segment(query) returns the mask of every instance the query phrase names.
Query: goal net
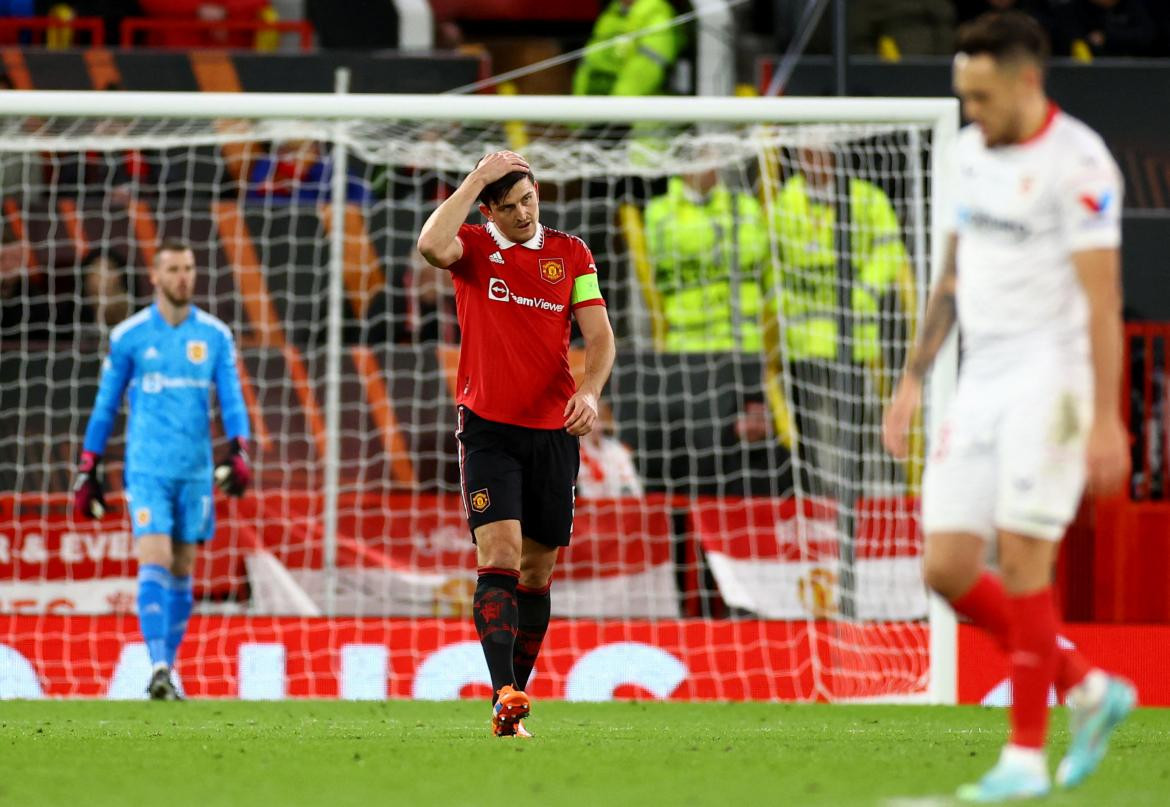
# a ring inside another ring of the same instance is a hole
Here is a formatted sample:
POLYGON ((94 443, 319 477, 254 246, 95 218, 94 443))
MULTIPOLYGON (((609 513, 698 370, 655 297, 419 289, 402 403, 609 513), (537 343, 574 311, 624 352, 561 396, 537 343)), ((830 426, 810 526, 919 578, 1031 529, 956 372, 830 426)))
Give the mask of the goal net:
MULTIPOLYGON (((536 696, 591 700, 614 697, 800 699, 918 698, 931 692, 932 656, 916 508, 923 442, 919 423, 910 462, 893 463, 880 446, 880 414, 904 358, 927 287, 940 199, 933 157, 953 136, 955 112, 951 101, 696 99, 595 99, 20 93, 3 98, 0 161, 4 216, 0 265, 0 697, 141 697, 149 671, 135 616, 136 567, 128 506, 121 496, 122 420, 104 456, 111 511, 98 523, 72 520, 68 492, 112 326, 153 299, 147 271, 162 238, 182 238, 195 249, 198 271, 195 303, 232 327, 255 440, 256 481, 242 501, 216 497, 216 538, 201 551, 195 574, 196 608, 176 669, 190 695, 244 697, 445 698, 486 694, 488 679, 469 614, 476 564, 460 502, 454 399, 459 337, 450 279, 424 263, 413 246, 425 218, 487 151, 511 147, 529 159, 540 186, 542 224, 579 236, 592 248, 619 349, 597 436, 583 440, 574 535, 553 582, 553 621, 530 688, 536 696)), ((583 352, 575 333, 570 363, 579 368, 583 352)))

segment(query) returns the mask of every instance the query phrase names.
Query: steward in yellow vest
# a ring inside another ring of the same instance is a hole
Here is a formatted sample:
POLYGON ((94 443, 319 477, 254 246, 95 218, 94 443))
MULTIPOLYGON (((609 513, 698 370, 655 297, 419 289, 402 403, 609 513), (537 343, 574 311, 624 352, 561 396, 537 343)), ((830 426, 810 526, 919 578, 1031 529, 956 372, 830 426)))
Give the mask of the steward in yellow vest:
POLYGON ((784 335, 784 349, 790 362, 840 359, 869 364, 880 356, 879 322, 882 296, 889 291, 907 259, 895 210, 883 190, 861 179, 849 179, 849 234, 845 245, 852 268, 850 299, 853 326, 852 357, 838 357, 838 255, 833 232, 838 213, 835 196, 839 183, 833 175, 831 154, 805 149, 801 161, 806 170, 789 178, 780 191, 771 210, 771 224, 778 243, 779 261, 764 278, 768 315, 777 316, 784 335))
POLYGON ((712 170, 670 179, 666 193, 649 201, 645 210, 645 228, 648 256, 653 268, 653 281, 660 296, 666 328, 665 349, 675 352, 697 352, 734 350, 759 351, 762 346, 760 317, 762 304, 761 273, 770 251, 763 209, 753 195, 727 190, 712 170))
POLYGON ((613 0, 596 21, 588 46, 592 46, 618 36, 653 28, 658 30, 590 52, 583 59, 574 75, 572 92, 576 95, 606 95, 639 96, 662 94, 668 71, 678 54, 680 43, 677 29, 664 26, 676 15, 668 0, 613 0))

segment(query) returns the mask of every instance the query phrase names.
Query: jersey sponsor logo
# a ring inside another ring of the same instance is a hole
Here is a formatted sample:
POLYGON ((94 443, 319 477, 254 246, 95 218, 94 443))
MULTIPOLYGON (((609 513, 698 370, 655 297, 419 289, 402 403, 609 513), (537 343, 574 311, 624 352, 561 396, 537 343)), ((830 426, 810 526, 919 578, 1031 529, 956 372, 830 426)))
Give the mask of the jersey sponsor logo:
POLYGON ((985 211, 962 207, 959 212, 959 221, 962 226, 977 230, 991 231, 1006 236, 1022 240, 1030 235, 1031 231, 1026 223, 997 217, 985 211))
POLYGON ((143 356, 144 360, 154 360, 158 359, 160 355, 158 351, 154 346, 148 347, 143 356))
POLYGON ((1079 197, 1079 201, 1082 206, 1091 213, 1099 216, 1104 214, 1108 209, 1112 202, 1112 192, 1106 191, 1095 196, 1091 194, 1083 194, 1079 197))
POLYGON ((540 274, 543 280, 552 284, 558 283, 564 279, 566 273, 563 259, 559 258, 550 258, 540 260, 539 265, 540 274))
POLYGON ((482 513, 490 507, 490 498, 487 488, 474 491, 470 497, 471 509, 478 513, 482 513))
POLYGON ((147 373, 142 376, 140 387, 143 393, 154 394, 162 391, 163 386, 162 382, 163 378, 162 374, 158 373, 147 373))
POLYGON ((489 257, 489 261, 501 265, 505 263, 504 259, 501 253, 497 250, 492 253, 489 257))
POLYGON ((145 527, 151 523, 151 512, 149 508, 145 507, 140 507, 135 510, 134 516, 136 524, 140 527, 145 527))
POLYGON ((194 364, 201 364, 206 360, 208 353, 206 341, 198 340, 188 340, 186 347, 187 358, 194 364))
POLYGON ((558 313, 564 312, 566 307, 565 304, 557 303, 538 297, 528 297, 512 294, 511 299, 513 303, 526 307, 558 313))
POLYGON ((499 278, 492 277, 488 285, 488 298, 495 301, 511 302, 520 306, 558 313, 563 312, 566 308, 565 304, 553 302, 541 297, 528 297, 516 294, 511 292, 506 282, 499 278))
POLYGON ((489 282, 488 291, 488 299, 507 302, 510 298, 510 290, 506 282, 499 278, 492 277, 489 282))
POLYGON ((144 374, 141 379, 140 388, 143 393, 153 394, 161 392, 165 389, 204 389, 210 387, 210 381, 206 379, 183 377, 172 377, 156 372, 144 374))

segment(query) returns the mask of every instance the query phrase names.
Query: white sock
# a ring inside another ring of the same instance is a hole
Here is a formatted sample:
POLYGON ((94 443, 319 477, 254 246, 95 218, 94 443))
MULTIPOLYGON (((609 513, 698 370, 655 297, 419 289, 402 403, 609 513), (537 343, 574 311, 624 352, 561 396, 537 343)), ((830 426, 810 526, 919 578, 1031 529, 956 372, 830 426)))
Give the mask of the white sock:
POLYGON ((1094 668, 1085 677, 1082 681, 1071 689, 1066 696, 1066 701, 1069 706, 1075 709, 1092 708, 1100 703, 1106 692, 1109 677, 1102 670, 1094 668))
POLYGON ((1044 749, 1029 748, 1008 744, 1001 753, 1001 762, 1009 763, 1014 767, 1021 767, 1026 769, 1038 776, 1048 779, 1047 757, 1044 749))

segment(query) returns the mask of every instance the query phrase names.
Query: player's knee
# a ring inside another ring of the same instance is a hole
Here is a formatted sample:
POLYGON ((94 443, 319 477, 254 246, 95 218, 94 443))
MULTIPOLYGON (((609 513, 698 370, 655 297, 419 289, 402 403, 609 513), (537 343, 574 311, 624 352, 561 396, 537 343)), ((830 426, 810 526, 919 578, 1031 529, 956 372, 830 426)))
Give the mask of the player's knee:
POLYGON ((543 588, 548 585, 552 578, 553 569, 551 566, 538 568, 527 567, 522 564, 519 584, 528 588, 536 589, 543 588))
POLYGON ((951 558, 944 556, 932 556, 928 554, 924 559, 923 568, 924 581, 931 590, 948 600, 952 600, 962 595, 970 586, 970 580, 972 576, 972 570, 963 567, 951 558))
POLYGON ((191 575, 195 561, 195 547, 192 545, 183 545, 174 549, 173 554, 173 558, 170 567, 172 575, 178 577, 185 577, 191 575))
POLYGON ((1051 571, 1045 564, 1035 562, 1028 558, 1005 558, 1001 556, 999 564, 1004 588, 1009 594, 1025 594, 1040 590, 1051 584, 1051 571))
POLYGON ((163 535, 147 535, 139 538, 137 548, 137 556, 140 565, 157 565, 168 569, 172 568, 174 558, 169 536, 163 535))
POLYGON ((1052 574, 1059 548, 1059 542, 1006 531, 1000 533, 998 560, 1004 587, 1011 594, 1022 594, 1037 591, 1051 584, 1052 574))
POLYGON ((477 565, 482 568, 486 567, 515 570, 519 569, 519 559, 516 553, 505 550, 480 547, 477 551, 477 565))
POLYGON ((543 588, 550 582, 558 557, 558 548, 547 546, 526 536, 523 540, 523 545, 520 566, 520 584, 529 588, 543 588))
POLYGON ((512 569, 520 569, 521 561, 521 539, 518 521, 502 521, 489 524, 476 528, 475 533, 477 549, 477 562, 480 567, 490 567, 512 569))

